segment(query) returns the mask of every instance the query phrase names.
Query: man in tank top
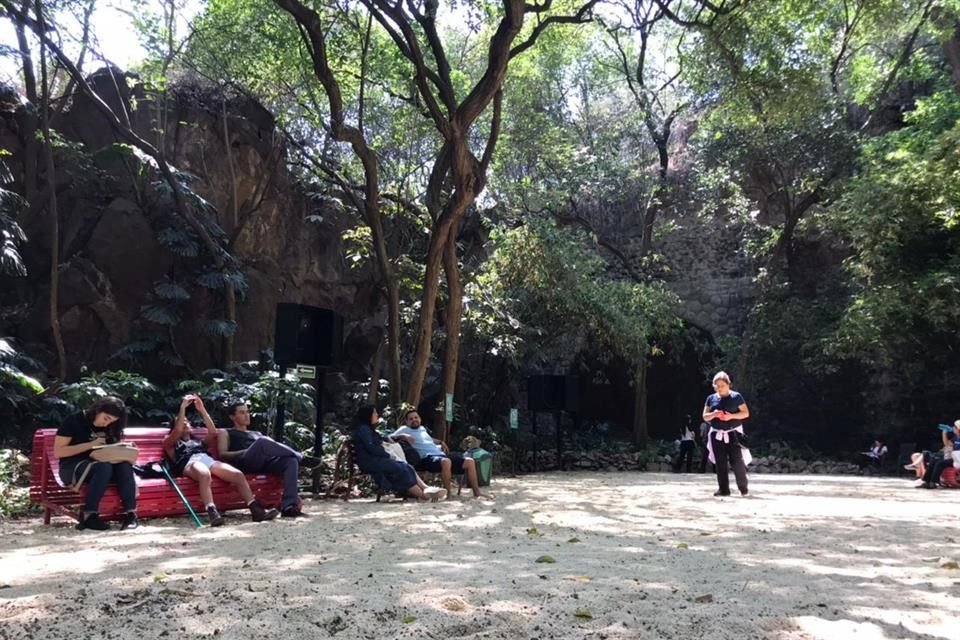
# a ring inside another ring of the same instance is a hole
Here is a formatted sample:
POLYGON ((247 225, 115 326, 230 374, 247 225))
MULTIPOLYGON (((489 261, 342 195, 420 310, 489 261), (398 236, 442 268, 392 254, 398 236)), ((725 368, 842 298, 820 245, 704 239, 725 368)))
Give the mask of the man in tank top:
POLYGON ((287 518, 302 516, 302 504, 298 492, 298 475, 301 466, 310 469, 320 465, 321 459, 311 456, 306 456, 288 446, 258 432, 249 429, 251 417, 248 405, 240 400, 230 403, 227 410, 232 426, 218 431, 218 449, 221 459, 233 465, 245 473, 257 474, 262 473, 281 476, 283 480, 283 497, 281 507, 281 516, 287 518))

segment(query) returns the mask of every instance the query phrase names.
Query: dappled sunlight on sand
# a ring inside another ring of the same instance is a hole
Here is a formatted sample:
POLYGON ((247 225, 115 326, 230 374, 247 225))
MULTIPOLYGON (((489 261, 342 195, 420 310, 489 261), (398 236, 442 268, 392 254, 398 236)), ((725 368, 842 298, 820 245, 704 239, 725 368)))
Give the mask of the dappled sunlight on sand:
POLYGON ((558 473, 495 481, 496 502, 455 499, 440 503, 307 500, 308 519, 255 524, 243 513, 229 514, 225 528, 197 530, 186 518, 148 522, 134 533, 83 534, 64 524, 47 528, 34 521, 0 522, 0 637, 12 639, 82 637, 93 627, 121 640, 156 637, 165 630, 173 637, 264 638, 547 638, 791 640, 960 640, 960 628, 951 614, 960 610, 960 573, 948 561, 958 560, 956 524, 941 515, 955 512, 960 492, 916 492, 906 479, 805 476, 753 476, 750 498, 713 498, 714 479, 706 475, 558 473))

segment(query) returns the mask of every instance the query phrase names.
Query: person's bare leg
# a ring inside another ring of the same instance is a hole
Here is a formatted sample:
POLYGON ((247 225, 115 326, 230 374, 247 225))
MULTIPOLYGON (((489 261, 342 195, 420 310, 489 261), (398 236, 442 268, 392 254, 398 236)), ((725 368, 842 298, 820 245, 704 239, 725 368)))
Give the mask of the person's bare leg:
POLYGON ((211 486, 211 476, 210 471, 203 463, 192 463, 185 469, 184 474, 198 483, 199 492, 205 506, 214 504, 213 496, 211 486))
POLYGON ((236 487, 240 494, 245 504, 250 504, 255 498, 243 473, 231 465, 221 462, 216 462, 211 468, 212 474, 236 487))
POLYGON ((471 458, 465 458, 463 464, 464 474, 475 498, 484 497, 490 497, 487 495, 482 493, 480 489, 478 475, 475 461, 471 458))
POLYGON ((441 482, 448 495, 452 496, 452 461, 448 458, 442 458, 441 463, 441 482))

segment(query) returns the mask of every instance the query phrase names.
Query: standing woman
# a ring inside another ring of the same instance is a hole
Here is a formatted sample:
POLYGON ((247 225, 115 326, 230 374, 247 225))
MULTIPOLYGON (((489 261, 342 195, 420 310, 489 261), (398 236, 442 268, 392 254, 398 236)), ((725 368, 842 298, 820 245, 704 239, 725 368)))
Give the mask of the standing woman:
POLYGON ((710 462, 715 464, 719 488, 714 496, 730 496, 728 469, 732 466, 741 495, 748 496, 748 484, 745 465, 742 454, 741 443, 743 436, 743 420, 749 417, 749 410, 742 395, 731 389, 730 377, 722 370, 713 377, 713 385, 715 392, 706 399, 702 417, 710 426, 707 443, 710 462))
POLYGON ((99 517, 99 505, 108 485, 112 481, 117 484, 124 512, 121 522, 121 529, 135 529, 138 524, 136 513, 136 481, 131 463, 97 463, 89 456, 96 446, 121 442, 127 420, 127 410, 122 400, 111 395, 96 401, 87 411, 69 416, 58 430, 54 442, 54 454, 59 460, 59 472, 61 480, 68 485, 72 485, 85 478, 87 489, 83 514, 76 528, 100 531, 110 529, 110 525, 99 517))

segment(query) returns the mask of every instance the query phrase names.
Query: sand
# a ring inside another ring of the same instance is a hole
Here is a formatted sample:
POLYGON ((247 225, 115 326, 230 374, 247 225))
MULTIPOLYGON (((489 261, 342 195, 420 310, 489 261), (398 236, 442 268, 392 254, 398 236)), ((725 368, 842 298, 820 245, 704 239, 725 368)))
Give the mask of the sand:
POLYGON ((960 639, 960 545, 960 491, 917 491, 907 479, 809 476, 752 476, 753 498, 714 498, 711 476, 625 473, 558 473, 494 480, 495 503, 458 499, 438 504, 307 501, 309 518, 254 524, 239 512, 229 515, 224 528, 196 530, 187 519, 152 520, 134 532, 78 533, 66 519, 46 527, 38 520, 0 521, 0 639, 29 638, 299 638, 586 638, 842 640, 960 639), (535 562, 546 555, 556 562, 535 562))

